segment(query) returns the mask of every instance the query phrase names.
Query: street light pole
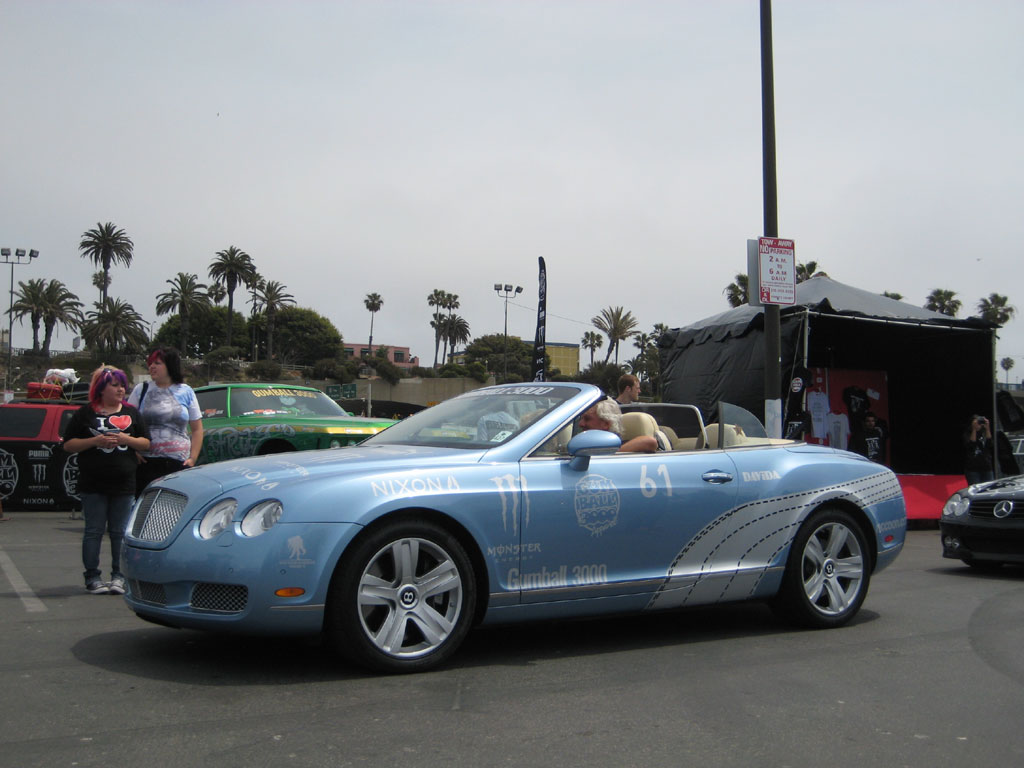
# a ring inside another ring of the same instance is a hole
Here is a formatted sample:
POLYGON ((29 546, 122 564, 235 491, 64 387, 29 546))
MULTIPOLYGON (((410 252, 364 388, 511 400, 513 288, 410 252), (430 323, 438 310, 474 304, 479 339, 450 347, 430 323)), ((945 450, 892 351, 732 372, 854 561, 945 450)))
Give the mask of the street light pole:
POLYGON ((498 295, 504 299, 504 363, 503 384, 507 379, 508 345, 508 330, 507 325, 508 303, 509 298, 522 292, 523 288, 516 285, 513 290, 513 284, 502 284, 498 283, 494 285, 494 289, 498 295))
POLYGON ((14 254, 9 247, 0 248, 0 263, 10 264, 10 288, 9 297, 8 360, 7 369, 5 373, 4 384, 5 393, 10 389, 11 379, 11 372, 13 368, 13 298, 14 266, 29 263, 39 255, 38 250, 32 249, 27 252, 22 248, 15 249, 14 254))

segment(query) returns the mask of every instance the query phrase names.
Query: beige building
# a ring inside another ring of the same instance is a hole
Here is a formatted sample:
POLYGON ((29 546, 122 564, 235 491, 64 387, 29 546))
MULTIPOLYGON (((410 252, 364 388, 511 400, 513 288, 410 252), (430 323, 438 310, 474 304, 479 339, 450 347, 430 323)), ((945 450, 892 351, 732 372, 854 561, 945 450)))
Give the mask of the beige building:
POLYGON ((551 362, 551 367, 559 370, 563 375, 574 376, 578 374, 580 370, 579 356, 580 344, 546 342, 546 350, 551 362))

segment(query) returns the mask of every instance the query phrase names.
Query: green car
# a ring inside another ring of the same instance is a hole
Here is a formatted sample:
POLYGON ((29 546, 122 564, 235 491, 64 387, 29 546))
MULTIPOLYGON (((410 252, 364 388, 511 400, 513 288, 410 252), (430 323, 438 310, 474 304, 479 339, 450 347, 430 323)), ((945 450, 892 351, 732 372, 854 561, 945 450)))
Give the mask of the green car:
POLYGON ((200 387, 195 390, 203 419, 204 437, 200 463, 210 463, 223 460, 265 454, 338 447, 356 444, 396 423, 389 419, 377 419, 352 416, 320 390, 310 387, 265 383, 229 383, 200 387))

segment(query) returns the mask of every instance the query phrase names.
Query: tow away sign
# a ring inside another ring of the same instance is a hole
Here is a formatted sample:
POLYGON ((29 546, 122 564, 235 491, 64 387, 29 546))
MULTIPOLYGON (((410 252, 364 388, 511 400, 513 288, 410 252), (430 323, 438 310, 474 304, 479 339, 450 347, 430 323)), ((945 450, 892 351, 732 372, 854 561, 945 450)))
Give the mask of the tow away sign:
POLYGON ((759 267, 758 296, 762 304, 784 305, 788 306, 796 303, 795 281, 795 252, 794 241, 790 239, 758 237, 758 263, 759 267))

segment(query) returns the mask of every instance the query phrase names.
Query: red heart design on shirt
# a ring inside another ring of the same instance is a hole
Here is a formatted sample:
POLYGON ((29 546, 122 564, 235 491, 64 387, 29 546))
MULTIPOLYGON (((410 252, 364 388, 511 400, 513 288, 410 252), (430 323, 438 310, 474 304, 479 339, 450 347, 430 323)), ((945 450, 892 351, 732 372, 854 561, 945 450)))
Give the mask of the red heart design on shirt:
POLYGON ((117 415, 109 417, 108 420, 111 425, 123 431, 132 425, 132 419, 130 415, 124 414, 126 415, 117 415))

